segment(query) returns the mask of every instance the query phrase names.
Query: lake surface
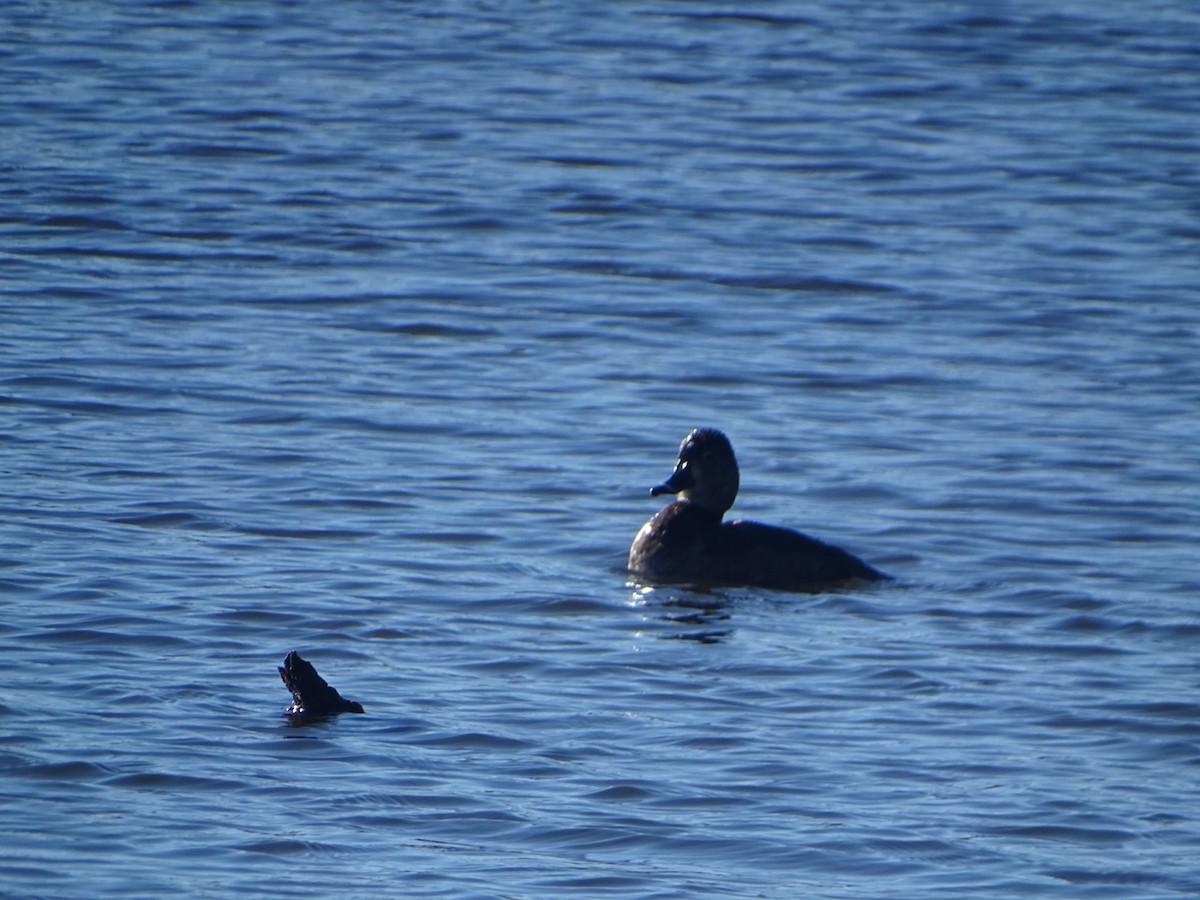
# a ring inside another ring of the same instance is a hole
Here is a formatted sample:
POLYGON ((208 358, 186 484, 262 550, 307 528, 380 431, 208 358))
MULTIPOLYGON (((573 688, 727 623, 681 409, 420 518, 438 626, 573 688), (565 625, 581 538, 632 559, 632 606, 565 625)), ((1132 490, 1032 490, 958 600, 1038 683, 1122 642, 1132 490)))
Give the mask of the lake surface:
POLYGON ((1164 898, 1200 896, 1200 9, 1188 1, 688 3, 8 3, 0 13, 0 609, 0 893, 28 897, 297 896, 496 898, 1164 898), (791 526, 844 546, 897 577, 886 585, 814 594, 652 587, 629 580, 624 557, 684 434, 698 424, 726 429, 743 466, 738 514, 791 526), (295 647, 367 714, 291 728, 275 666, 295 647))

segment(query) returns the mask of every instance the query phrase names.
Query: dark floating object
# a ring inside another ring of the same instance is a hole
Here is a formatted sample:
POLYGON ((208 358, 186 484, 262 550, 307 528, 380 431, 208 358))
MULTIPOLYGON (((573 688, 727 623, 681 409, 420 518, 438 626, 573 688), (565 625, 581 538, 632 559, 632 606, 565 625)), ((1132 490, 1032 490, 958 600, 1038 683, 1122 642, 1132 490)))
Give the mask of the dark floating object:
POLYGON ((708 585, 743 585, 795 591, 813 591, 858 581, 878 581, 889 577, 844 550, 795 531, 748 520, 721 521, 725 513, 733 504, 739 489, 739 472, 732 445, 720 430, 697 427, 681 442, 676 467, 668 481, 651 489, 651 496, 674 493, 678 498, 660 510, 638 532, 629 551, 629 571, 653 581, 694 583, 708 585))
POLYGON ((364 713, 362 704, 344 698, 318 674, 315 668, 296 651, 292 650, 286 655, 283 666, 278 668, 281 679, 293 696, 293 703, 286 711, 287 715, 295 717, 320 718, 347 712, 364 713))

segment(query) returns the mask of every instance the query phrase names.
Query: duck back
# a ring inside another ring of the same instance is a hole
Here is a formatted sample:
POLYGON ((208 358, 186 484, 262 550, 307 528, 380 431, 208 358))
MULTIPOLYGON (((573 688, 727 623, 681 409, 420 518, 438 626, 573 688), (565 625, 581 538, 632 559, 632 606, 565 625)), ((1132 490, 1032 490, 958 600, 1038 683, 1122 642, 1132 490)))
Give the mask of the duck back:
POLYGON ((735 520, 721 525, 710 538, 707 549, 708 563, 716 582, 730 584, 742 584, 791 590, 815 589, 858 580, 873 581, 885 578, 883 574, 852 554, 840 548, 794 530, 747 520, 735 520))
POLYGON ((653 580, 718 585, 744 585, 786 590, 815 590, 857 580, 872 581, 888 577, 847 551, 794 530, 749 520, 736 520, 722 524, 720 513, 682 501, 674 501, 659 511, 640 531, 631 546, 629 569, 653 580))

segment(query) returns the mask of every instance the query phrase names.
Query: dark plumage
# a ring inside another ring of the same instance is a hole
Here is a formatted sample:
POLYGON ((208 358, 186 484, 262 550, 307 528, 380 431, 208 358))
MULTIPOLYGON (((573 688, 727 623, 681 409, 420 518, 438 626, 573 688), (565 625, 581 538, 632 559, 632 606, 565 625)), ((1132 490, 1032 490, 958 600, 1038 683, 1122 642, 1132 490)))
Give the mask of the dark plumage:
POLYGON ((889 577, 844 550, 793 530, 746 520, 721 522, 726 511, 732 506, 739 487, 739 471, 732 446, 722 431, 698 427, 681 444, 675 471, 667 481, 651 490, 652 496, 668 493, 680 497, 657 512, 639 531, 631 546, 628 564, 630 571, 653 581, 754 586, 787 590, 814 590, 857 580, 879 580, 889 577))
POLYGON ((318 674, 315 668, 293 649, 286 655, 283 666, 278 668, 281 679, 293 696, 293 704, 285 712, 290 716, 300 716, 318 718, 346 712, 364 713, 362 704, 344 698, 318 674))

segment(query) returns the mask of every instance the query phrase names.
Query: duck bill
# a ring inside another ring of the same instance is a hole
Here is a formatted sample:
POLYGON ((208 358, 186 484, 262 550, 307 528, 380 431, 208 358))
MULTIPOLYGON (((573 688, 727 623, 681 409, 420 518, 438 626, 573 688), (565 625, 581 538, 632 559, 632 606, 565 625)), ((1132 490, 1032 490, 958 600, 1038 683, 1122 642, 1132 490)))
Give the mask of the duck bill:
POLYGON ((681 461, 671 476, 667 481, 652 488, 650 492, 652 497, 664 494, 677 494, 693 486, 694 480, 687 464, 681 461))

